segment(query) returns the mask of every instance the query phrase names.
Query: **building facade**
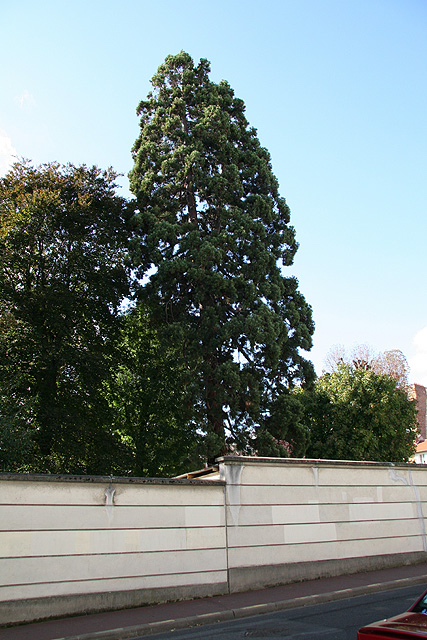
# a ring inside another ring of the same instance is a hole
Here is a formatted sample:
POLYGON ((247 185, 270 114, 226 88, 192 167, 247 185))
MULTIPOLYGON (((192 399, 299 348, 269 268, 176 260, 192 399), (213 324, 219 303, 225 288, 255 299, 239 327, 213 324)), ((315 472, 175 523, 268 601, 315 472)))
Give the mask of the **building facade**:
POLYGON ((418 416, 418 422, 420 434, 420 442, 427 440, 427 419, 426 408, 427 392, 426 387, 418 384, 411 384, 409 390, 409 397, 416 400, 418 416))

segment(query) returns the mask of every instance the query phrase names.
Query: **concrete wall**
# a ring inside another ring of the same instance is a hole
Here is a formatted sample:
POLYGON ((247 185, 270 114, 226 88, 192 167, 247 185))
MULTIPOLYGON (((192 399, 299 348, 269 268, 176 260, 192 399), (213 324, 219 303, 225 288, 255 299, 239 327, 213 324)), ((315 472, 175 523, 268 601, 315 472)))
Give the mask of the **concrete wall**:
POLYGON ((219 460, 221 480, 166 480, 0 475, 0 624, 67 614, 136 606, 144 603, 217 594, 354 571, 425 561, 427 547, 424 515, 427 501, 427 467, 423 465, 401 465, 225 457, 219 460))
POLYGON ((225 458, 221 466, 222 478, 226 481, 227 503, 227 527, 229 580, 232 591, 300 580, 415 562, 425 560, 427 548, 425 521, 427 494, 427 470, 425 466, 299 460, 249 459, 225 458))
POLYGON ((223 593, 227 588, 226 539, 224 516, 224 484, 198 481, 161 481, 90 478, 51 478, 49 482, 44 476, 3 476, 0 483, 0 624, 21 620, 139 605, 147 602, 223 593))

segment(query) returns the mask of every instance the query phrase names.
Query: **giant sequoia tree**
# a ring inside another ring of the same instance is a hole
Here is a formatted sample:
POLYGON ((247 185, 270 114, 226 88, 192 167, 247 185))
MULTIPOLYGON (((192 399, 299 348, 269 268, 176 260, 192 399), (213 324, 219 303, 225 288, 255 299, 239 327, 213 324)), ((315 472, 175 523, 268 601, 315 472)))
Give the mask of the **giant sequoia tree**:
POLYGON ((295 447, 299 437, 297 420, 293 422, 288 411, 289 391, 295 384, 313 378, 312 366, 299 352, 310 349, 313 330, 311 309, 299 291, 296 278, 284 275, 283 268, 292 264, 297 245, 294 230, 289 224, 290 213, 285 201, 279 194, 277 181, 272 172, 269 153, 260 144, 255 131, 246 121, 244 104, 225 81, 214 84, 209 78, 210 64, 203 58, 196 67, 190 56, 182 52, 167 58, 152 80, 153 90, 139 106, 140 133, 133 148, 134 167, 130 174, 131 188, 137 199, 138 211, 134 220, 138 238, 133 247, 133 256, 140 278, 149 275, 141 293, 156 315, 159 325, 166 327, 168 336, 179 340, 187 366, 200 387, 194 401, 195 415, 208 436, 210 457, 226 452, 231 443, 241 450, 254 450, 261 454, 283 454, 286 450, 281 443, 295 447))

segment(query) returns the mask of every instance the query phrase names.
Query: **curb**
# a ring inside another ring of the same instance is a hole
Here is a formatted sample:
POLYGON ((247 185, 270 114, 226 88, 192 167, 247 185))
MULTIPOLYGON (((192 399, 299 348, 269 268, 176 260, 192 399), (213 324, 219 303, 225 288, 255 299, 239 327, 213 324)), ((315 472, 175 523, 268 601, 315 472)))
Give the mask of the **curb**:
POLYGON ((243 607, 238 608, 168 620, 142 624, 128 627, 123 627, 107 630, 57 638, 52 640, 127 640, 141 636, 146 636, 165 632, 228 621, 290 609, 336 601, 352 597, 367 595, 371 593, 394 590, 427 582, 426 576, 418 576, 411 578, 404 578, 391 581, 344 589, 327 593, 304 596, 286 600, 243 607))

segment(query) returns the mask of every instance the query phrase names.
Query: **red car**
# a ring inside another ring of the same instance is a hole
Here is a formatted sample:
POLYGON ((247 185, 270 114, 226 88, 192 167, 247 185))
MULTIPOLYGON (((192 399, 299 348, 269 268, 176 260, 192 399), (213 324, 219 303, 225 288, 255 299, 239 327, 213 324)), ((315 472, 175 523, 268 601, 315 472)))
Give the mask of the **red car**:
POLYGON ((357 640, 406 640, 409 638, 422 638, 427 639, 427 592, 425 592, 407 612, 366 626, 359 629, 357 636, 357 640))

